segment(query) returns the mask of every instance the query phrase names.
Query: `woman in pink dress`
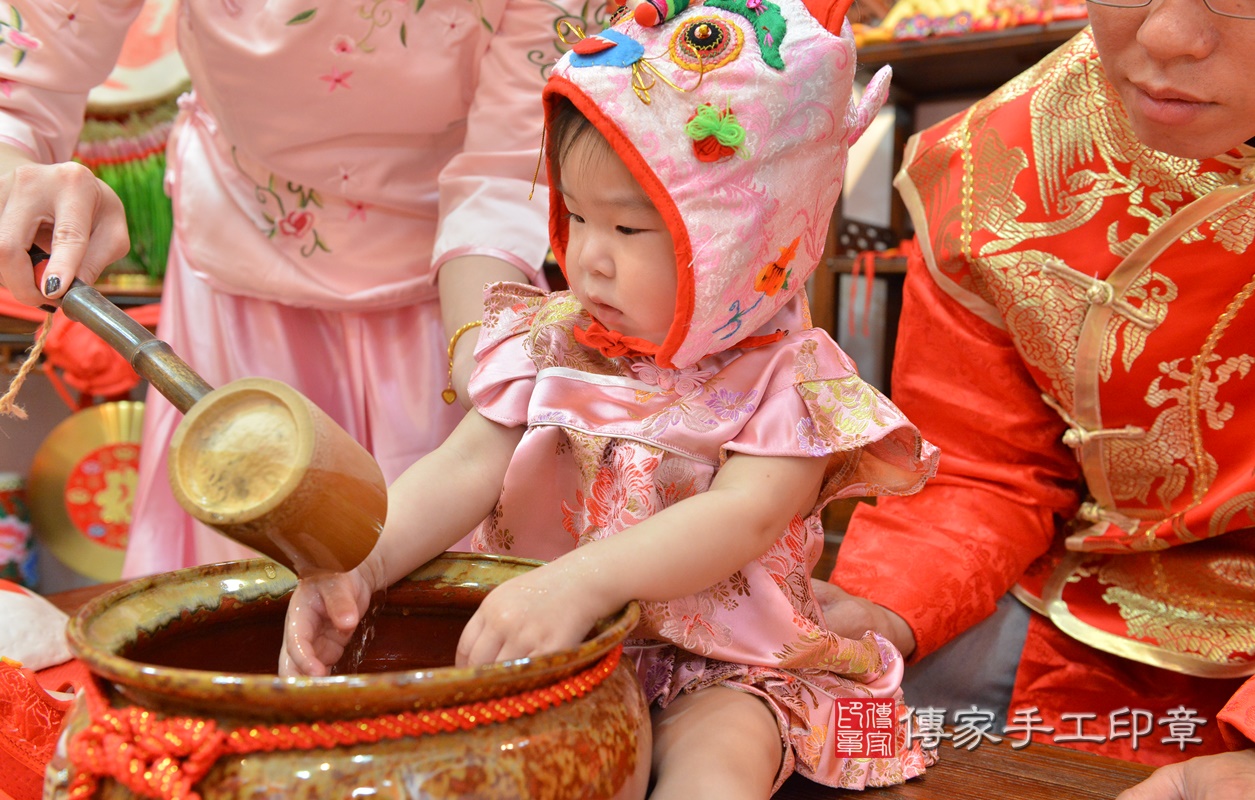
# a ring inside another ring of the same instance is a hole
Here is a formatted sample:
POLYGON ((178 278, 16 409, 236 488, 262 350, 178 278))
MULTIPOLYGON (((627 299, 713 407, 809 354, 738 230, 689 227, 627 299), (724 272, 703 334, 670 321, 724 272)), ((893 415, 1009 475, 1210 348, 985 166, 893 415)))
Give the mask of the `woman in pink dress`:
MULTIPOLYGON (((481 318, 483 284, 502 279, 538 282, 547 247, 545 192, 530 200, 543 127, 535 98, 562 48, 554 26, 584 4, 568 0, 429 0, 425 3, 246 0, 180 0, 177 23, 181 55, 192 81, 168 146, 167 189, 173 200, 175 225, 158 334, 213 386, 253 374, 275 378, 299 389, 374 453, 389 481, 441 441, 463 415, 462 405, 444 403, 450 336, 467 322, 481 318)), ((76 275, 89 283, 128 249, 123 209, 114 193, 71 159, 89 90, 105 79, 144 0, 13 0, 0 26, 0 281, 20 300, 37 306, 60 298, 76 275), (52 255, 37 286, 26 251, 34 243, 52 255)), ((165 453, 180 416, 163 397, 148 392, 142 460, 124 573, 126 577, 250 555, 249 551, 191 520, 174 501, 166 478, 165 453)), ((477 330, 457 342, 453 387, 464 402, 477 330)))
POLYGON ((490 287, 471 391, 475 407, 441 448, 406 471, 390 490, 390 513, 380 544, 362 566, 350 573, 303 579, 292 602, 281 670, 286 674, 325 674, 342 652, 371 596, 446 548, 473 524, 475 549, 549 561, 490 593, 461 636, 457 661, 467 666, 531 656, 578 644, 595 621, 634 599, 642 601, 643 620, 627 646, 654 710, 654 797, 766 798, 794 771, 825 784, 853 788, 901 782, 922 772, 933 757, 908 737, 899 717, 901 657, 875 632, 851 640, 828 632, 808 580, 824 544, 820 510, 835 497, 915 492, 936 467, 937 452, 893 405, 863 381, 826 332, 806 328, 802 286, 819 259, 848 149, 883 98, 884 80, 874 82, 862 106, 851 102, 855 47, 848 27, 836 37, 818 25, 798 0, 709 0, 654 28, 626 21, 577 43, 554 69, 545 90, 552 244, 572 289, 552 294, 514 283, 490 287), (889 748, 869 757, 846 757, 839 743, 841 699, 890 698, 889 748))

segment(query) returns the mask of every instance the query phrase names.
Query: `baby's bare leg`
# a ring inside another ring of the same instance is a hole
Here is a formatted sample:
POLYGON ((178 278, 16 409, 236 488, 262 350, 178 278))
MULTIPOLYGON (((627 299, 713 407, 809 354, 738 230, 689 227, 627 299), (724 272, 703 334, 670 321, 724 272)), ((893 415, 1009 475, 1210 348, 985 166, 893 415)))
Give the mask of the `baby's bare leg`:
POLYGON ((655 709, 653 713, 653 770, 655 786, 649 800, 693 800, 697 798, 767 800, 779 769, 783 753, 779 726, 773 713, 762 699, 752 694, 720 686, 715 686, 679 697, 664 709, 655 709))

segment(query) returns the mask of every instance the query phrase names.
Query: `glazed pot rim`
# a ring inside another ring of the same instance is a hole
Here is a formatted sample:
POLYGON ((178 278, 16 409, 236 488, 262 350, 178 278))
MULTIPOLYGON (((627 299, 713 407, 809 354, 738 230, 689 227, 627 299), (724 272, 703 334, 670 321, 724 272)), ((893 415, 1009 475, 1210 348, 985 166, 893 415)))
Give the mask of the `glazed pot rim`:
MULTIPOLYGON (((623 641, 637 625, 640 612, 635 601, 599 624, 593 636, 575 648, 552 654, 467 668, 451 667, 319 677, 282 677, 275 675, 234 674, 159 666, 131 660, 118 654, 138 639, 141 623, 157 630, 195 610, 218 607, 228 597, 237 602, 282 602, 297 584, 293 573, 266 558, 188 568, 132 580, 87 602, 71 619, 66 629, 70 649, 94 675, 113 684, 120 694, 139 705, 177 707, 211 715, 313 719, 344 718, 441 707, 505 696, 551 684, 588 667, 623 641), (204 601, 187 606, 187 588, 197 590, 204 601)), ((446 552, 401 580, 438 582, 461 589, 485 587, 485 592, 509 577, 534 568, 543 562, 518 557, 446 552)))

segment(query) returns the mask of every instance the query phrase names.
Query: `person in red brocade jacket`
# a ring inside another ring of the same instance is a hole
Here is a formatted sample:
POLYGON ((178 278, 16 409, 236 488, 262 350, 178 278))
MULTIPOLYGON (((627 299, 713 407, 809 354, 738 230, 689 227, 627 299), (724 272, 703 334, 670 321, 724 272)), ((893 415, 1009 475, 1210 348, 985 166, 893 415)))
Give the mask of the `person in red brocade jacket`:
POLYGON ((1255 455, 1248 438, 1255 425, 1255 146, 1255 18, 1255 7, 1228 0, 1113 0, 1089 5, 1091 28, 970 109, 918 135, 908 146, 898 186, 913 216, 922 257, 908 271, 894 374, 894 400, 943 451, 937 476, 919 494, 859 508, 842 542, 825 606, 828 625, 845 636, 872 627, 911 657, 904 693, 920 709, 995 711, 1006 720, 1005 737, 1024 740, 1032 714, 1035 739, 1165 766, 1119 799, 1255 797, 1255 455))

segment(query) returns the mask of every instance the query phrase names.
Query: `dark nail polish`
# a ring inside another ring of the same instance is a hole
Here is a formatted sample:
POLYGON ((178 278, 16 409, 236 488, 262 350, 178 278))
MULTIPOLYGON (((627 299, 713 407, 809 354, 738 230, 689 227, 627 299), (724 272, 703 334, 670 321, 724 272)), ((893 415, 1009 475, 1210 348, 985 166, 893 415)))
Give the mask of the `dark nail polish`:
POLYGON ((48 313, 55 313, 58 307, 48 304, 40 305, 40 309, 48 313))
POLYGON ((59 276, 55 275, 51 275, 46 278, 44 286, 44 295, 50 295, 55 294, 61 286, 61 280, 59 276))

